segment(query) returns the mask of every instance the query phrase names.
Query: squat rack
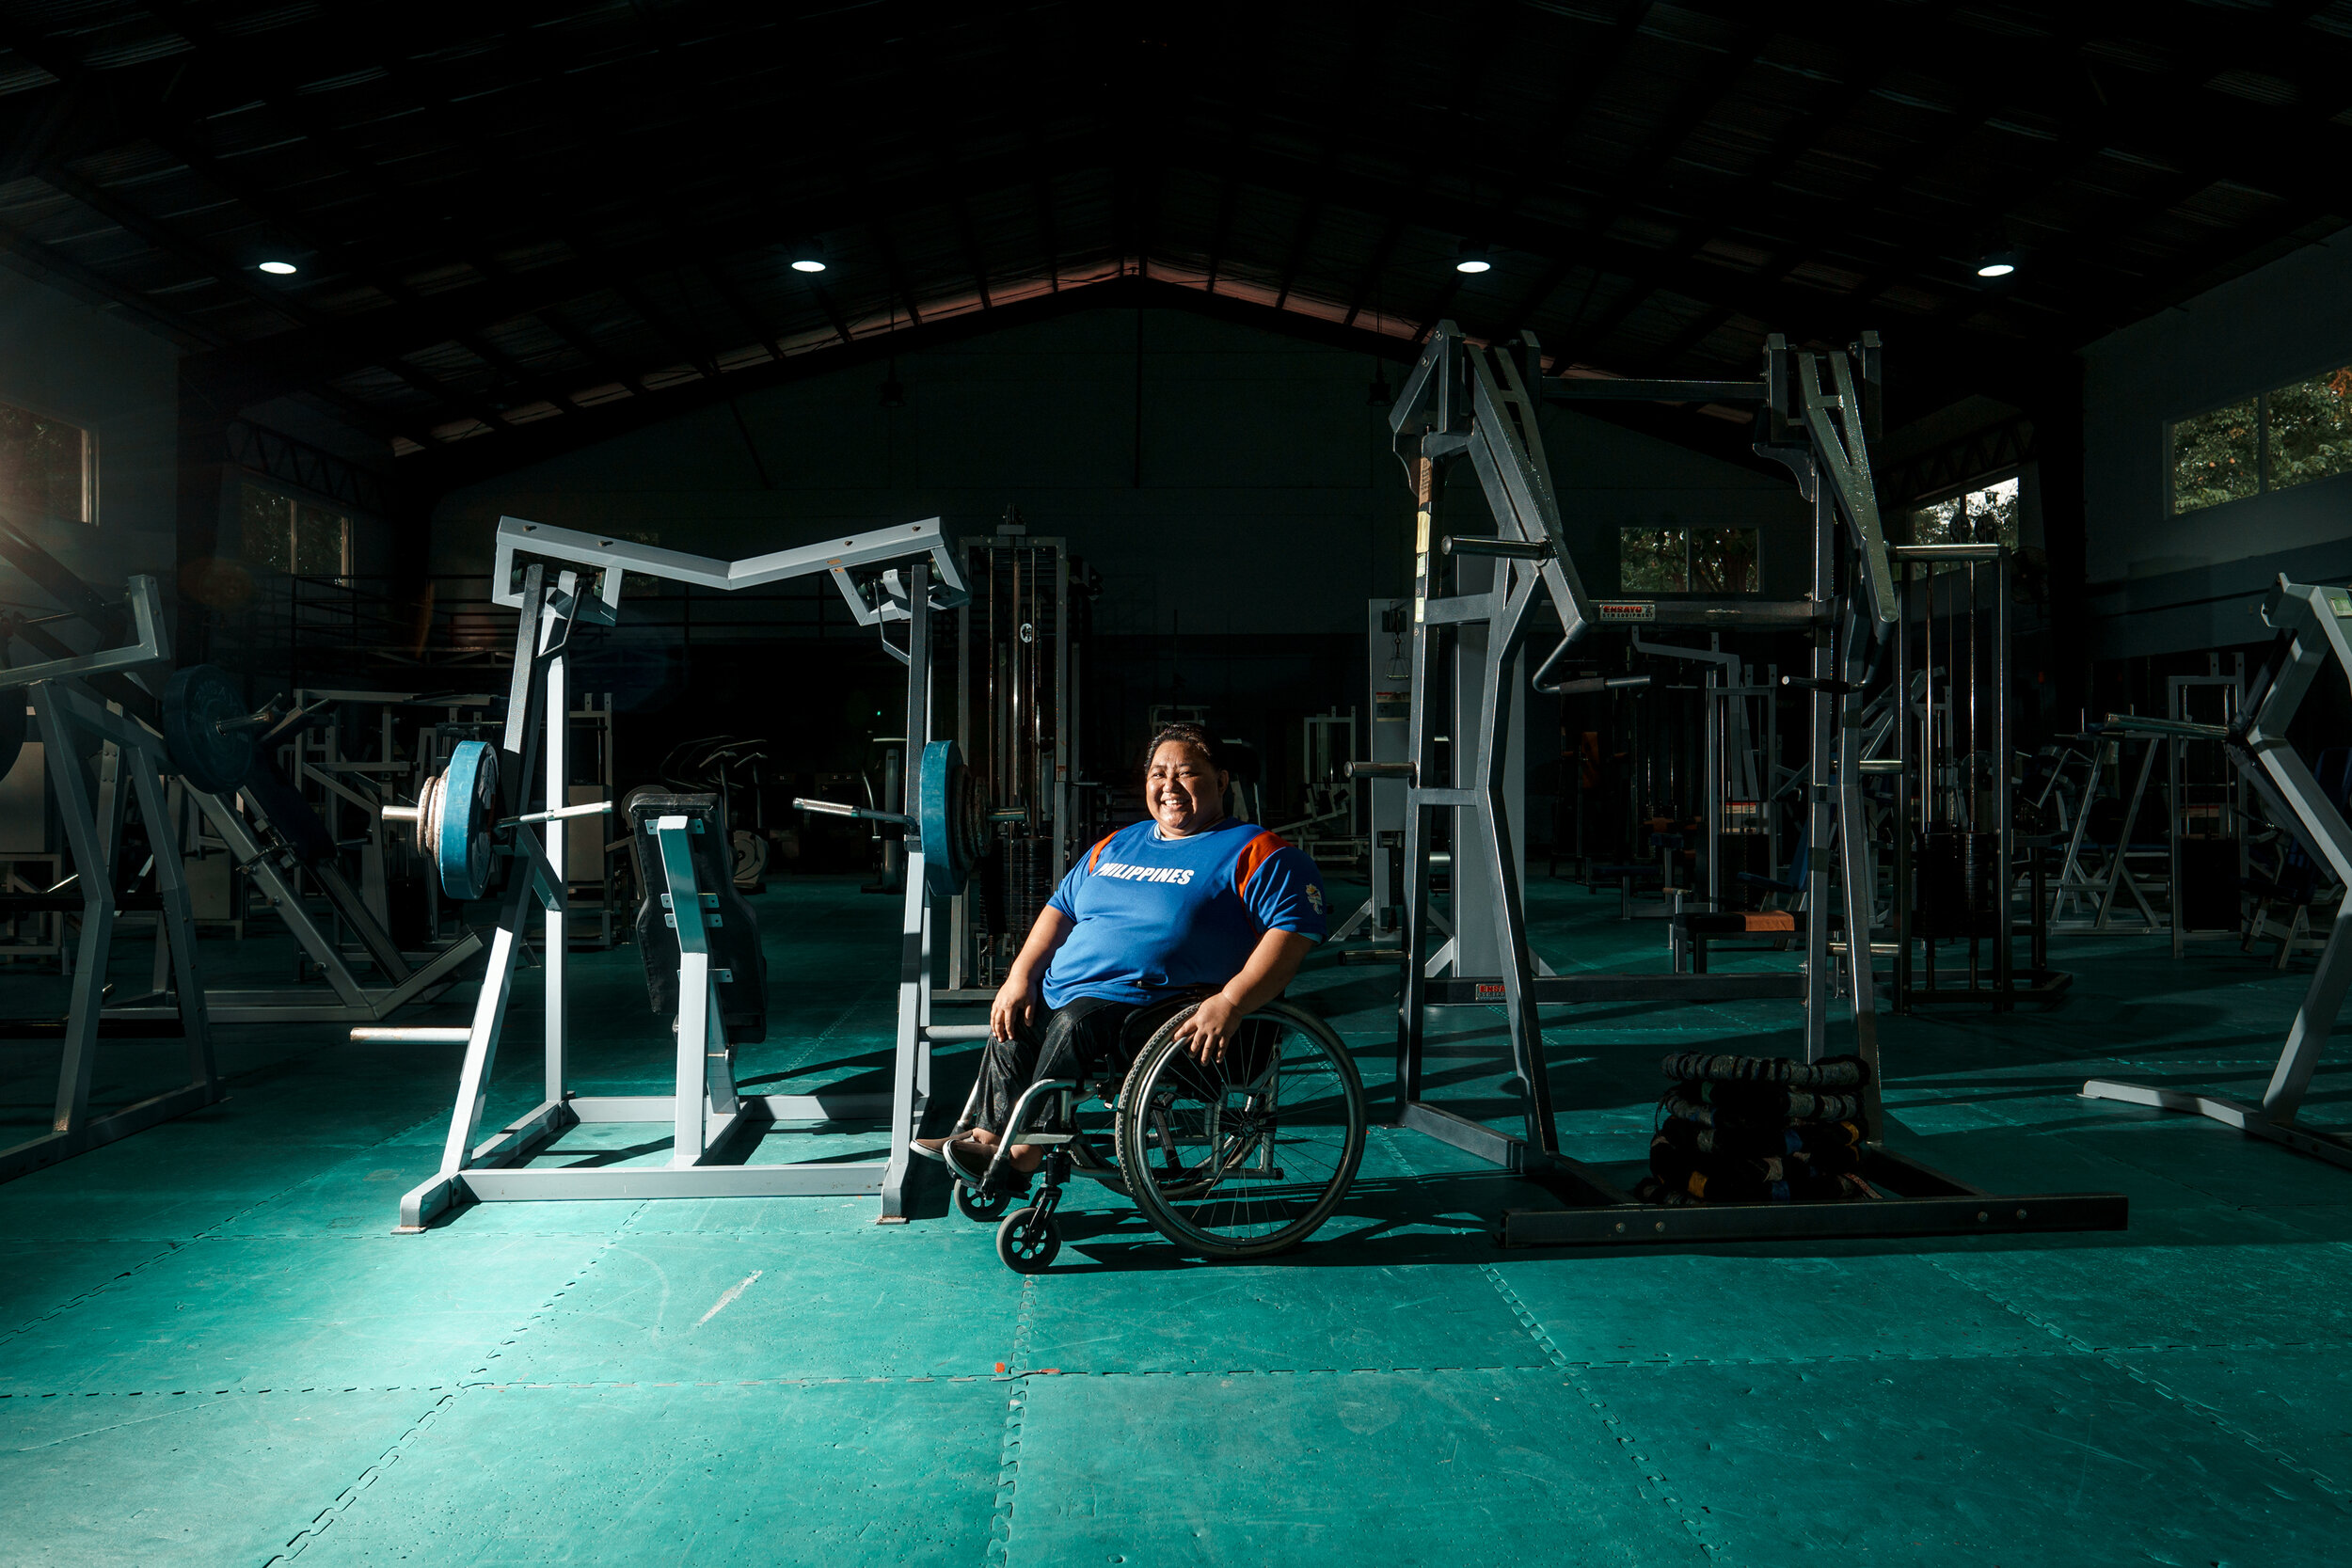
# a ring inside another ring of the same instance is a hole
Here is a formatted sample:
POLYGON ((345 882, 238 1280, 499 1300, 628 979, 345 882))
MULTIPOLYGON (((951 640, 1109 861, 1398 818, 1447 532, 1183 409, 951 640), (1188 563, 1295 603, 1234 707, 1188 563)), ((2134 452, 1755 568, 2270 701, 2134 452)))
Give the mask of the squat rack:
POLYGON ((697 885, 690 836, 701 824, 673 814, 654 822, 645 897, 666 911, 680 947, 673 1095, 581 1097, 569 1087, 564 821, 527 816, 536 783, 549 807, 561 806, 567 778, 567 643, 576 626, 614 624, 625 578, 641 575, 725 591, 829 572, 861 626, 907 625, 903 649, 882 632, 883 648, 906 666, 908 753, 921 757, 930 733, 930 617, 965 598, 953 541, 937 517, 733 562, 501 517, 493 566, 493 599, 520 610, 498 771, 516 863, 470 1025, 464 1030, 379 1029, 354 1032, 373 1039, 464 1040, 466 1051, 439 1170, 402 1198, 399 1231, 421 1231, 437 1214, 463 1201, 881 1195, 882 1221, 901 1221, 910 1145, 928 1105, 933 1041, 985 1037, 986 1026, 931 1026, 930 948, 936 878, 926 877, 925 853, 946 850, 911 832, 899 961, 899 1005, 889 1090, 880 1093, 739 1094, 718 988, 734 977, 714 962, 717 891, 697 885), (545 1092, 535 1107, 485 1138, 480 1126, 532 907, 542 911, 545 1092), (776 1123, 888 1118, 887 1160, 750 1164, 740 1158, 776 1123), (531 1167, 525 1163, 580 1122, 670 1123, 674 1143, 666 1166, 531 1167), (517 818, 545 823, 539 837, 517 818))
POLYGON ((1798 351, 1773 334, 1756 381, 1617 381, 1545 377, 1533 334, 1498 347, 1474 344, 1447 321, 1438 325, 1391 412, 1391 428, 1417 496, 1409 758, 1353 767, 1356 775, 1405 781, 1406 879, 1396 1070, 1397 1122, 1548 1186, 1570 1207, 1503 1214, 1503 1244, 1586 1244, 2122 1227, 2126 1201, 2115 1194, 1999 1197, 1884 1148, 1861 770, 1863 698, 1877 644, 1899 613, 1869 469, 1867 429, 1875 418, 1880 347, 1873 333, 1845 350, 1798 351), (1538 692, 1603 690, 1607 680, 1548 684, 1546 679, 1595 621, 1803 629, 1812 634, 1811 673, 1785 679, 1811 693, 1804 964, 1798 973, 1535 975, 1502 790, 1515 666, 1538 596, 1548 601, 1565 635, 1533 677, 1538 692), (1805 1059, 1826 1055, 1831 970, 1829 846, 1846 849, 1837 858, 1855 1051, 1869 1067, 1863 1091, 1866 1179, 1895 1196, 1870 1201, 1677 1207, 1643 1205, 1596 1167, 1561 1153, 1537 1008, 1546 1004, 1784 998, 1803 1002, 1805 1059), (1544 399, 1734 404, 1757 409, 1757 452, 1788 467, 1814 512, 1811 591, 1804 600, 1592 601, 1574 568, 1537 420, 1544 399), (1500 1004, 1523 1099, 1524 1136, 1503 1132, 1424 1098, 1422 1066, 1428 1007, 1500 1004), (1430 856, 1440 812, 1451 814, 1458 901, 1465 860, 1482 856, 1501 945, 1500 974, 1429 980, 1423 971, 1432 916, 1430 856), (1483 661, 1482 713, 1452 715, 1455 736, 1475 730, 1475 746, 1455 746, 1450 779, 1439 766, 1432 685, 1448 659, 1483 661), (1446 533, 1437 517, 1444 465, 1468 455, 1497 529, 1492 536, 1446 533), (1447 592, 1450 561, 1487 557, 1496 572, 1486 593, 1447 592), (1848 581, 1837 587, 1842 538, 1848 581))

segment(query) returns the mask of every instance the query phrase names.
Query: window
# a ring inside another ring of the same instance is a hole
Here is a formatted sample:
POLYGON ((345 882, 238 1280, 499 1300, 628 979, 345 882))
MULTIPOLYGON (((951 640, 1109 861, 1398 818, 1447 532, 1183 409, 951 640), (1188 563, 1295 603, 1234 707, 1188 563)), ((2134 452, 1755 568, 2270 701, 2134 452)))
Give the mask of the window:
POLYGON ((1997 544, 2015 549, 2018 544, 2020 481, 2012 477, 1964 493, 1913 508, 1908 518, 1908 543, 1915 545, 1965 544, 1997 544))
POLYGON ((1740 594, 1758 592, 1757 531, 1750 529, 1625 529, 1620 531, 1621 592, 1740 594))
POLYGON ((87 430, 6 404, 0 404, 0 500, 20 522, 29 527, 54 520, 87 525, 96 522, 95 444, 87 430))
POLYGON ((1679 529, 1659 530, 1627 529, 1620 533, 1621 589, 1625 592, 1686 592, 1689 586, 1687 531, 1679 529))
POLYGON ((2279 388, 2232 405, 2171 423, 2171 514, 2182 514, 2352 471, 2352 366, 2279 388))
POLYGON ((246 564, 292 576, 344 578, 350 574, 350 519, 339 513, 247 483, 243 486, 240 515, 240 552, 246 564))

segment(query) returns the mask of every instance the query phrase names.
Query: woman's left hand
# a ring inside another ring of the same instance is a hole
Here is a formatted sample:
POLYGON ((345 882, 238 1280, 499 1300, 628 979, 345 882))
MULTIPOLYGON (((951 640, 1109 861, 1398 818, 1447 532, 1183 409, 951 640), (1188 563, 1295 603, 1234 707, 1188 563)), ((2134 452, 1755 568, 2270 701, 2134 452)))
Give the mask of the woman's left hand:
POLYGON ((1242 1016, 1240 1008, 1223 993, 1216 993, 1203 1000, 1194 1013, 1177 1027, 1176 1036, 1201 1063, 1214 1065, 1222 1061, 1226 1049, 1237 1033, 1242 1016))

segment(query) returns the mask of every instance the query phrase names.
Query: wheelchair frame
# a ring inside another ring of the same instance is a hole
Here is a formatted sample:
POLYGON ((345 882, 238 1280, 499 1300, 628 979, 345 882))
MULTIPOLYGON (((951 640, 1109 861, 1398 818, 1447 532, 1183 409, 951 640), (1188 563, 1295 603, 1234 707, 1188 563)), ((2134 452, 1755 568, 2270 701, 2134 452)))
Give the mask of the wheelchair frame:
MULTIPOLYGON (((971 1183, 951 1162, 948 1166, 959 1208, 975 1220, 994 1220, 1011 1205, 1010 1195, 989 1192, 1008 1172, 1010 1149, 1017 1144, 1047 1148, 1038 1175, 1043 1188, 1024 1208, 1006 1216, 998 1237, 999 1253, 1009 1266, 1025 1273, 1043 1269, 1059 1246, 1052 1225, 1063 1187, 1074 1174, 1137 1197, 1125 1166, 1102 1158, 1089 1134, 1076 1127, 1076 1109, 1084 1098, 1101 1094, 1101 1077, 1089 1075, 1074 1078, 1041 1079, 1021 1092, 979 1183, 971 1183), (1070 1132, 1031 1133, 1026 1130, 1048 1096, 1056 1097, 1070 1132)), ((1279 998, 1249 1012, 1242 1026, 1263 1021, 1292 1028, 1317 1039, 1327 1054, 1348 1070, 1343 1083, 1355 1132, 1340 1179, 1324 1191, 1334 1201, 1352 1186, 1370 1120, 1365 1096, 1344 1040, 1318 1018, 1279 998)), ((1107 1099, 1115 1117, 1123 1114, 1135 1075, 1156 1063, 1160 1039, 1199 1007, 1197 1001, 1171 1013, 1155 1026, 1122 1074, 1118 1094, 1107 1099)), ((1254 1158, 1260 1172, 1279 1180, 1272 1137, 1260 1135, 1241 1162, 1254 1158)), ((1214 1190, 1242 1165, 1234 1164, 1205 1182, 1162 1190, 1168 1196, 1199 1196, 1214 1190)), ((1170 1243, 1202 1251, 1196 1241, 1173 1235, 1138 1196, 1138 1209, 1170 1243)), ((1280 1053, 1276 1050, 1251 1088, 1270 1078, 1263 1092, 1279 1093, 1280 1053)), ((981 1086, 977 1078, 962 1113, 969 1117, 977 1104, 981 1086)))

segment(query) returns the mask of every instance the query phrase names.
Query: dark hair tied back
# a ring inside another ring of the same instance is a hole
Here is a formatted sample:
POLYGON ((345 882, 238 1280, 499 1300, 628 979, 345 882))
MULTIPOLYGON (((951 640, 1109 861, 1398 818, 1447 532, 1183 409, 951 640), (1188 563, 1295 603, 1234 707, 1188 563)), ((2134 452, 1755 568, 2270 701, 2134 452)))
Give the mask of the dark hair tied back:
POLYGON ((1173 742, 1197 748, 1204 753, 1212 768, 1220 771, 1228 771, 1218 745, 1205 727, 1191 721, 1163 724, 1152 736, 1147 748, 1143 761, 1143 770, 1147 773, 1161 746, 1173 742))

